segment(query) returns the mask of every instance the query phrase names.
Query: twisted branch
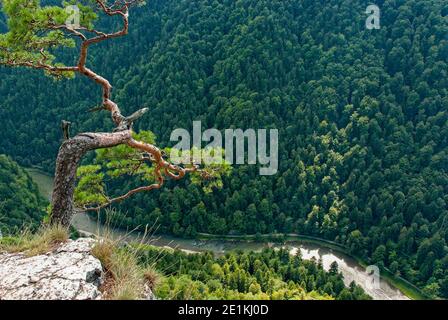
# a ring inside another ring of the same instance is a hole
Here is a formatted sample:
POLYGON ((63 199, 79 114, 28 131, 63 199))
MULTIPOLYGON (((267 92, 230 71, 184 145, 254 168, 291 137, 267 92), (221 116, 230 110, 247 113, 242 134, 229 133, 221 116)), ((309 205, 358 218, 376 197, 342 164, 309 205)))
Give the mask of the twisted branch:
MULTIPOLYGON (((141 109, 128 117, 123 116, 117 104, 111 100, 111 93, 112 87, 108 80, 86 67, 86 62, 89 45, 97 43, 109 39, 120 37, 126 35, 129 27, 128 14, 129 7, 140 0, 125 1, 116 1, 113 5, 107 6, 105 0, 95 0, 104 13, 110 16, 120 16, 123 21, 123 25, 122 29, 116 32, 107 34, 96 30, 87 30, 98 35, 93 38, 83 40, 81 44, 80 54, 77 66, 75 67, 76 71, 95 81, 103 87, 103 104, 102 108, 109 111, 116 126, 115 132, 126 130, 132 130, 132 123, 149 110, 146 108, 141 109), (119 6, 120 2, 123 2, 118 10, 112 8, 119 6)), ((147 186, 143 186, 130 190, 125 194, 111 199, 107 198, 107 203, 94 207, 85 207, 85 211, 98 211, 116 202, 120 202, 128 198, 137 193, 161 188, 165 180, 164 174, 172 179, 177 180, 182 179, 187 173, 197 171, 198 167, 183 168, 172 164, 165 160, 161 150, 154 145, 135 140, 131 138, 127 141, 127 145, 150 155, 150 157, 144 157, 143 160, 148 160, 152 162, 155 167, 154 173, 156 178, 156 183, 147 186)), ((79 32, 75 31, 75 35, 79 36, 79 32)))
POLYGON ((156 183, 146 186, 139 187, 131 190, 125 194, 111 199, 106 197, 107 202, 99 206, 93 207, 84 207, 84 211, 98 211, 109 206, 113 203, 122 201, 137 193, 145 191, 150 191, 156 189, 160 189, 164 183, 165 179, 164 174, 174 180, 180 180, 188 173, 200 171, 197 165, 188 168, 184 168, 173 164, 165 160, 163 157, 162 151, 154 145, 135 140, 132 138, 128 140, 127 145, 135 149, 137 149, 149 154, 150 157, 144 155, 137 161, 150 161, 156 166, 154 171, 156 178, 156 183))
POLYGON ((36 62, 30 61, 16 61, 10 60, 5 63, 11 66, 23 66, 38 69, 43 69, 55 75, 61 75, 65 72, 76 72, 90 78, 102 87, 102 104, 100 108, 95 108, 109 111, 116 127, 113 134, 83 133, 65 142, 76 141, 84 147, 79 150, 89 150, 123 144, 149 155, 142 157, 141 161, 151 161, 155 169, 154 171, 156 182, 150 185, 138 187, 129 191, 124 195, 110 199, 106 196, 107 202, 99 206, 83 208, 87 211, 99 210, 108 206, 113 203, 122 201, 137 193, 161 188, 164 183, 166 177, 176 180, 182 179, 187 173, 197 171, 199 167, 195 166, 184 168, 172 164, 164 159, 162 151, 154 145, 132 139, 132 124, 146 112, 147 108, 140 109, 129 117, 123 116, 117 104, 111 100, 112 87, 109 81, 86 66, 88 50, 91 45, 110 39, 117 38, 128 34, 129 24, 129 8, 143 0, 116 0, 112 5, 108 5, 106 0, 95 0, 100 10, 108 16, 119 16, 122 20, 122 28, 116 32, 108 33, 84 27, 73 28, 66 25, 57 25, 51 22, 47 26, 49 30, 59 30, 80 39, 80 48, 77 66, 63 67, 53 66, 47 63, 48 59, 43 49, 39 50, 42 58, 36 62), (96 142, 87 146, 85 138, 96 142), (85 33, 92 33, 96 35, 90 38, 85 33))

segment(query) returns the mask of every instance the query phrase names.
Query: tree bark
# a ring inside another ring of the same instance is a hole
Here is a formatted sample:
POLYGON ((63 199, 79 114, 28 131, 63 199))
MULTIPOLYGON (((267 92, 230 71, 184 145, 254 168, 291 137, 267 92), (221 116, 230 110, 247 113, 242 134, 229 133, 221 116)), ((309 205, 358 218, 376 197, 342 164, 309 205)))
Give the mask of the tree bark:
MULTIPOLYGON (((116 32, 108 33, 93 29, 89 29, 84 26, 73 28, 64 24, 60 25, 55 24, 49 15, 47 25, 42 26, 42 31, 50 31, 59 30, 69 35, 80 39, 80 51, 77 65, 68 67, 53 65, 49 62, 49 56, 45 48, 40 48, 41 59, 37 59, 32 54, 30 59, 14 56, 14 50, 6 49, 5 53, 11 51, 11 57, 7 56, 7 61, 1 63, 11 66, 20 66, 44 70, 55 77, 63 77, 70 73, 79 73, 89 78, 102 87, 102 107, 90 110, 94 111, 103 109, 109 111, 116 128, 113 133, 87 133, 79 134, 70 140, 69 133, 70 122, 62 121, 62 127, 65 140, 60 148, 56 162, 56 168, 54 186, 52 197, 52 211, 49 223, 62 225, 68 227, 75 212, 74 201, 74 194, 77 168, 81 160, 87 152, 92 150, 112 147, 123 144, 140 151, 142 155, 140 162, 151 162, 154 167, 155 183, 133 189, 121 196, 109 199, 107 203, 96 207, 85 207, 84 210, 99 210, 112 203, 124 200, 136 193, 160 188, 164 182, 164 176, 176 180, 183 178, 187 173, 198 171, 198 166, 194 165, 184 168, 172 164, 165 160, 162 151, 154 145, 132 139, 132 124, 149 110, 145 107, 127 117, 123 116, 117 104, 111 100, 111 93, 112 87, 108 80, 86 67, 89 46, 107 40, 124 36, 128 34, 129 24, 129 8, 144 2, 140 0, 118 0, 111 3, 104 0, 94 0, 102 12, 109 16, 117 16, 122 18, 122 28, 116 32), (93 33, 93 37, 88 36, 93 33), (150 154, 147 158, 145 154, 150 154)), ((57 40, 55 46, 61 44, 57 40)), ((36 40, 35 46, 39 45, 36 40)))
POLYGON ((94 29, 90 30, 83 27, 76 29, 63 25, 49 24, 45 29, 52 30, 61 30, 81 39, 79 58, 76 66, 66 67, 53 66, 47 63, 48 58, 44 49, 39 50, 43 58, 38 61, 19 61, 9 60, 6 65, 15 66, 23 66, 38 69, 43 69, 56 76, 63 76, 65 72, 79 73, 91 79, 101 86, 103 90, 101 109, 109 111, 116 127, 113 133, 83 133, 69 139, 69 122, 63 122, 63 128, 65 140, 60 148, 56 162, 56 168, 54 186, 52 197, 52 210, 50 224, 59 224, 68 227, 75 210, 73 201, 77 169, 81 160, 88 151, 125 144, 144 153, 148 153, 152 156, 147 159, 143 158, 142 161, 151 161, 154 166, 156 183, 131 190, 126 194, 109 200, 107 204, 91 208, 84 208, 88 210, 98 210, 114 202, 121 201, 138 192, 153 190, 161 187, 164 181, 164 175, 176 180, 183 178, 186 173, 197 171, 198 167, 181 168, 166 161, 163 157, 161 150, 154 145, 134 140, 131 133, 133 122, 147 112, 148 108, 142 108, 128 117, 123 116, 117 104, 111 100, 111 91, 112 87, 108 80, 86 67, 87 56, 90 45, 127 35, 129 26, 128 16, 129 7, 139 4, 142 0, 134 0, 116 1, 109 5, 105 0, 95 0, 100 9, 108 16, 121 16, 123 27, 118 31, 110 33, 105 33, 94 29), (86 33, 95 33, 94 37, 88 38, 86 33))
POLYGON ((87 152, 92 150, 111 147, 126 143, 131 140, 131 131, 127 130, 113 133, 83 133, 78 135, 71 139, 64 141, 59 150, 56 162, 56 167, 53 194, 52 195, 52 201, 51 224, 59 224, 69 228, 75 209, 73 201, 76 179, 76 171, 81 160, 87 152))

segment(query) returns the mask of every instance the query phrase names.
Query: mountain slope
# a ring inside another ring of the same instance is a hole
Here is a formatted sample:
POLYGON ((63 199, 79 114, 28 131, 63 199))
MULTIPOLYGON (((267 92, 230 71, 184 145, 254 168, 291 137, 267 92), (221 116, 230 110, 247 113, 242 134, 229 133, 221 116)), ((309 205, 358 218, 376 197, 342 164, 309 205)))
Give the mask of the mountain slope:
POLYGON ((14 231, 24 226, 29 227, 35 227, 41 223, 44 214, 45 200, 39 194, 37 187, 28 174, 12 160, 4 155, 0 155, 0 230, 2 234, 14 231))
MULTIPOLYGON (((381 30, 366 30, 365 1, 265 0, 216 0, 180 1, 154 1, 134 14, 129 37, 93 50, 91 65, 110 78, 115 87, 115 98, 128 113, 143 105, 148 106, 152 112, 138 123, 139 127, 155 131, 162 146, 170 145, 169 136, 174 128, 191 128, 193 120, 201 120, 204 128, 278 128, 280 132, 279 173, 274 176, 259 177, 255 166, 238 166, 224 184, 224 189, 207 194, 186 182, 149 194, 139 195, 121 206, 123 213, 118 220, 122 226, 160 223, 162 231, 192 237, 198 232, 247 234, 278 232, 303 233, 337 241, 348 246, 353 253, 403 276, 423 288, 428 294, 448 297, 448 175, 448 113, 448 27, 446 2, 441 0, 400 0, 376 1, 382 10, 381 30)), ((54 84, 37 73, 3 70, 0 92, 3 98, 0 110, 6 129, 0 132, 0 152, 7 152, 22 163, 40 163, 51 170, 60 137, 58 122, 62 119, 76 121, 75 130, 111 129, 110 120, 103 114, 86 114, 86 110, 96 103, 99 96, 94 85, 80 79, 54 84)))

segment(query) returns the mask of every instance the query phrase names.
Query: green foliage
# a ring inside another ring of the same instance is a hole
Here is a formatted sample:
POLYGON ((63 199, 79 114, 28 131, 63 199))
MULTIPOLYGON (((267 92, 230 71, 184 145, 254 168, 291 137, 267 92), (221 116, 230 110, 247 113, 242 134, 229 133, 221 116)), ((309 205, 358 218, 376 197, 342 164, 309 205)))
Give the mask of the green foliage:
POLYGON ((192 164, 200 165, 200 172, 195 172, 190 175, 192 184, 201 187, 204 193, 211 193, 215 189, 221 189, 223 186, 223 179, 231 174, 232 168, 231 164, 224 159, 224 149, 220 148, 213 148, 199 149, 194 147, 190 150, 184 151, 168 148, 165 149, 165 153, 170 155, 169 161, 177 163, 182 163, 188 166, 192 164))
MULTIPOLYGON (((206 0, 153 0, 140 10, 131 13, 131 26, 129 36, 103 46, 92 47, 89 66, 108 77, 114 86, 114 97, 126 115, 143 105, 150 106, 151 116, 140 120, 136 127, 150 129, 157 135, 159 146, 168 147, 171 130, 180 127, 190 129, 192 120, 200 120, 210 128, 279 128, 279 173, 271 177, 260 177, 254 166, 236 166, 229 177, 223 177, 224 187, 204 194, 201 186, 182 181, 156 192, 141 194, 126 202, 116 224, 131 228, 140 225, 160 223, 159 232, 191 237, 199 232, 245 234, 291 232, 317 236, 343 244, 368 261, 383 259, 384 266, 434 295, 447 297, 448 261, 448 174, 448 82, 448 29, 446 0, 415 0, 381 1, 381 30, 364 29, 366 1, 340 0, 317 1, 277 0, 210 1, 206 0)), ((74 121, 73 131, 110 130, 114 125, 103 113, 91 114, 86 112, 98 98, 99 91, 95 84, 82 79, 54 84, 39 73, 2 69, 0 85, 0 115, 4 129, 0 131, 0 152, 9 154, 23 165, 39 164, 54 173, 54 161, 60 142, 59 120, 64 119, 74 121)), ((135 182, 121 181, 111 187, 117 194, 133 186, 135 182)), ((116 30, 116 21, 97 22, 105 30, 116 30)), ((61 61, 72 61, 73 55, 61 51, 61 61)))
MULTIPOLYGON (((153 164, 149 161, 140 162, 141 156, 141 152, 126 145, 120 145, 112 148, 99 149, 95 151, 96 155, 93 161, 94 165, 84 165, 79 167, 77 173, 78 182, 75 191, 75 204, 81 207, 98 206, 108 202, 108 197, 105 191, 108 185, 113 186, 121 182, 126 183, 130 188, 134 186, 148 185, 156 182, 153 164)), ((205 155, 215 156, 220 155, 220 159, 221 163, 215 163, 209 164, 201 161, 201 172, 190 173, 192 184, 200 185, 205 192, 212 192, 214 189, 223 188, 222 178, 230 174, 231 168, 229 164, 223 159, 223 153, 216 150, 192 150, 183 152, 182 157, 189 159, 186 163, 186 166, 191 166, 193 162, 192 158, 194 153, 198 152, 203 155, 202 159, 206 159, 205 155)), ((138 133, 133 133, 133 138, 140 141, 151 144, 155 144, 155 135, 149 131, 141 131, 138 133)), ((181 153, 168 148, 165 152, 167 161, 172 161, 167 154, 178 155, 181 153)), ((175 160, 180 160, 177 156, 175 160)))
POLYGON ((79 167, 77 173, 78 183, 75 192, 74 198, 75 204, 81 207, 86 206, 93 204, 101 205, 102 204, 107 203, 107 197, 105 194, 105 186, 103 181, 105 176, 106 175, 100 171, 102 166, 96 165, 87 165, 79 167))
MULTIPOLYGON (((126 177, 138 176, 145 183, 152 183, 154 180, 153 168, 147 165, 139 162, 140 154, 134 149, 126 145, 121 145, 111 148, 101 149, 95 150, 96 156, 93 165, 84 165, 79 167, 77 171, 78 182, 75 191, 75 204, 81 207, 88 206, 101 205, 108 202, 108 198, 106 194, 106 182, 110 180, 126 177)), ((148 131, 143 131, 138 134, 134 133, 132 138, 148 143, 155 143, 155 138, 154 134, 148 131)))
POLYGON ((9 158, 4 155, 0 155, 0 232, 4 235, 15 232, 23 227, 33 230, 40 224, 44 215, 45 201, 39 194, 37 187, 29 176, 25 171, 9 158))
MULTIPOLYGON (((90 29, 93 27, 93 21, 98 18, 90 5, 84 5, 78 1, 64 2, 64 7, 60 6, 41 6, 40 0, 2 0, 1 5, 7 19, 8 32, 0 35, 0 64, 7 64, 11 61, 19 65, 25 63, 30 63, 35 66, 41 61, 50 66, 60 67, 64 64, 55 62, 54 50, 60 48, 73 48, 76 42, 61 30, 52 27, 63 25, 69 17, 69 13, 65 10, 65 6, 70 4, 77 5, 80 10, 80 26, 90 29)), ((70 77, 74 75, 68 72, 58 73, 49 71, 49 74, 59 77, 62 75, 70 77)))
POLYGON ((329 273, 324 271, 321 264, 314 261, 301 260, 300 254, 292 257, 286 249, 278 250, 266 249, 261 252, 240 252, 228 253, 224 256, 214 257, 212 253, 188 254, 178 251, 156 249, 149 246, 139 246, 137 253, 142 264, 153 264, 155 269, 162 270, 165 276, 156 288, 156 296, 162 299, 260 299, 289 300, 326 299, 370 299, 361 288, 353 284, 349 288, 345 288, 342 275, 337 272, 329 273))

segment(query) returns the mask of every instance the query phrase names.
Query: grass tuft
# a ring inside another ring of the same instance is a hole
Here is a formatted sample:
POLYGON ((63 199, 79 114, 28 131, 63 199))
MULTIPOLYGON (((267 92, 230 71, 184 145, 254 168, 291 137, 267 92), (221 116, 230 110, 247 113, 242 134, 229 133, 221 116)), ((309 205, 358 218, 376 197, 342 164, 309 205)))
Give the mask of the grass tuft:
POLYGON ((93 256, 100 260, 101 264, 107 269, 111 269, 112 261, 112 257, 117 244, 115 242, 111 241, 108 239, 99 239, 95 244, 92 249, 91 252, 93 256))
POLYGON ((110 233, 105 232, 92 249, 92 255, 99 259, 105 269, 106 273, 105 282, 101 288, 105 299, 110 300, 133 300, 144 299, 146 294, 145 285, 152 289, 156 286, 159 281, 160 275, 151 267, 142 267, 139 263, 136 248, 123 242, 119 239, 113 239, 109 237, 110 233))
POLYGON ((56 246, 67 241, 69 238, 69 230, 61 225, 44 225, 36 233, 32 233, 30 229, 26 229, 16 236, 7 238, 0 242, 0 251, 11 253, 23 252, 28 257, 43 254, 51 251, 56 246))
MULTIPOLYGON (((112 232, 106 228, 98 238, 91 250, 93 256, 99 259, 106 272, 105 281, 101 288, 104 298, 110 300, 133 300, 144 299, 147 291, 148 286, 152 291, 159 282, 161 275, 151 266, 140 266, 137 252, 139 247, 143 243, 146 236, 146 231, 140 245, 129 245, 125 238, 114 239, 112 232)), ((22 252, 27 256, 33 256, 43 254, 53 250, 62 243, 66 242, 69 238, 70 234, 68 229, 60 225, 44 225, 38 231, 34 233, 28 228, 16 235, 0 239, 0 253, 3 252, 13 253, 22 252)))
POLYGON ((153 290, 154 290, 156 286, 160 283, 162 275, 161 277, 160 273, 152 266, 147 266, 143 271, 143 276, 146 283, 152 291, 153 290))

